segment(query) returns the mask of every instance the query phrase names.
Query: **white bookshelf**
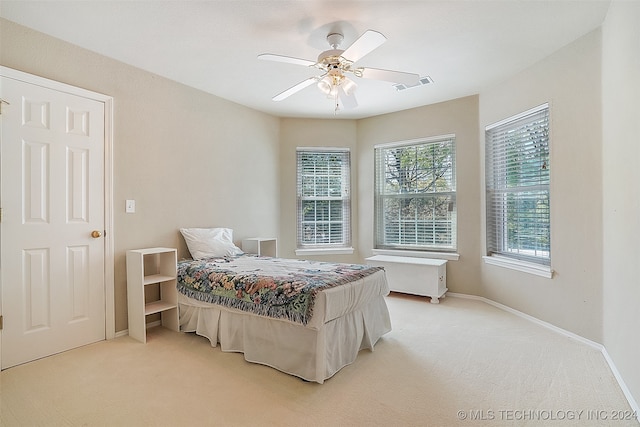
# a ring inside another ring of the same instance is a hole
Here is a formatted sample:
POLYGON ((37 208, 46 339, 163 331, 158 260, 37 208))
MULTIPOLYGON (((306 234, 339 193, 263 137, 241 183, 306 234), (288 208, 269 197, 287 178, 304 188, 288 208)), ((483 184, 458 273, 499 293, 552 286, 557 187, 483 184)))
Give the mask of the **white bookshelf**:
POLYGON ((146 317, 153 314, 160 313, 162 326, 175 331, 179 331, 176 282, 177 272, 177 249, 160 247, 132 250, 127 251, 126 257, 127 279, 127 288, 129 336, 146 344, 146 317))

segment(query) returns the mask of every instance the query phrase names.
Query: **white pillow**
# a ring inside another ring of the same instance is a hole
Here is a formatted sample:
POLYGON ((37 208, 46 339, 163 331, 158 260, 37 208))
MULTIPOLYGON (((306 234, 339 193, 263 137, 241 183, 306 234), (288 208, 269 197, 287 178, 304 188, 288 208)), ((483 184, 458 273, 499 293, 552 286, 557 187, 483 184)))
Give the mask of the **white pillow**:
POLYGON ((242 250, 233 243, 233 230, 228 228, 181 228, 180 231, 194 260, 206 258, 243 254, 242 250))

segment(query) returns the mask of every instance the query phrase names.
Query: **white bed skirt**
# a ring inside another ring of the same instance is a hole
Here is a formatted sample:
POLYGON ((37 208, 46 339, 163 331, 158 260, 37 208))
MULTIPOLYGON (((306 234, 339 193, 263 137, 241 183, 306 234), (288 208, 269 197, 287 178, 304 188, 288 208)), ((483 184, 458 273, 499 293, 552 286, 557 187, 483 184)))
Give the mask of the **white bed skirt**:
POLYGON ((345 366, 354 362, 360 349, 372 349, 380 337, 391 330, 391 324, 384 296, 388 294, 386 279, 382 273, 382 280, 372 290, 363 292, 362 284, 329 289, 327 294, 320 293, 316 299, 316 306, 312 320, 305 326, 284 320, 269 318, 195 300, 179 294, 180 329, 184 332, 194 332, 209 339, 213 347, 220 343, 221 350, 227 352, 242 352, 247 361, 266 365, 295 376, 321 384, 345 366), (340 296, 340 302, 336 304, 337 299, 331 296, 340 296))

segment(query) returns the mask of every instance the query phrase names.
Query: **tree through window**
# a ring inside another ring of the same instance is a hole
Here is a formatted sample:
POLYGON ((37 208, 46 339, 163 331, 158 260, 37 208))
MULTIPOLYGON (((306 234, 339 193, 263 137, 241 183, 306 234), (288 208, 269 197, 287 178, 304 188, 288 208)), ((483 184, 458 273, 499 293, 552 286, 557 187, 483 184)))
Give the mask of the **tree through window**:
POLYGON ((298 148, 297 153, 297 199, 298 249, 349 247, 350 243, 350 152, 345 149, 318 149, 298 148))
POLYGON ((550 176, 549 153, 549 108, 547 103, 531 110, 488 127, 485 135, 486 157, 487 251, 489 255, 499 255, 550 266, 550 176))
POLYGON ((456 194, 455 171, 455 136, 449 136, 382 145, 375 147, 376 166, 375 183, 376 248, 420 250, 454 251, 456 247, 456 194))

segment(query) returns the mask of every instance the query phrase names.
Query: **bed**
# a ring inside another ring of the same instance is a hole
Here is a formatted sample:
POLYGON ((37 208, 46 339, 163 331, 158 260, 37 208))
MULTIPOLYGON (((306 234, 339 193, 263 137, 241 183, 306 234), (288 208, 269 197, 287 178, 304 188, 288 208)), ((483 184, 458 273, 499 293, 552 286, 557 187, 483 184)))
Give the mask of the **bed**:
MULTIPOLYGON (((214 348, 219 344, 222 351, 243 353, 245 360, 269 366, 308 381, 322 383, 344 367, 354 362, 361 349, 373 349, 377 341, 392 328, 384 296, 390 293, 383 268, 356 264, 343 264, 265 257, 245 254, 231 243, 232 230, 227 229, 225 249, 199 251, 188 231, 222 229, 181 229, 193 259, 178 261, 178 300, 181 331, 192 332, 208 338, 214 348)), ((198 245, 202 244, 203 236, 199 235, 195 238, 198 245)))

